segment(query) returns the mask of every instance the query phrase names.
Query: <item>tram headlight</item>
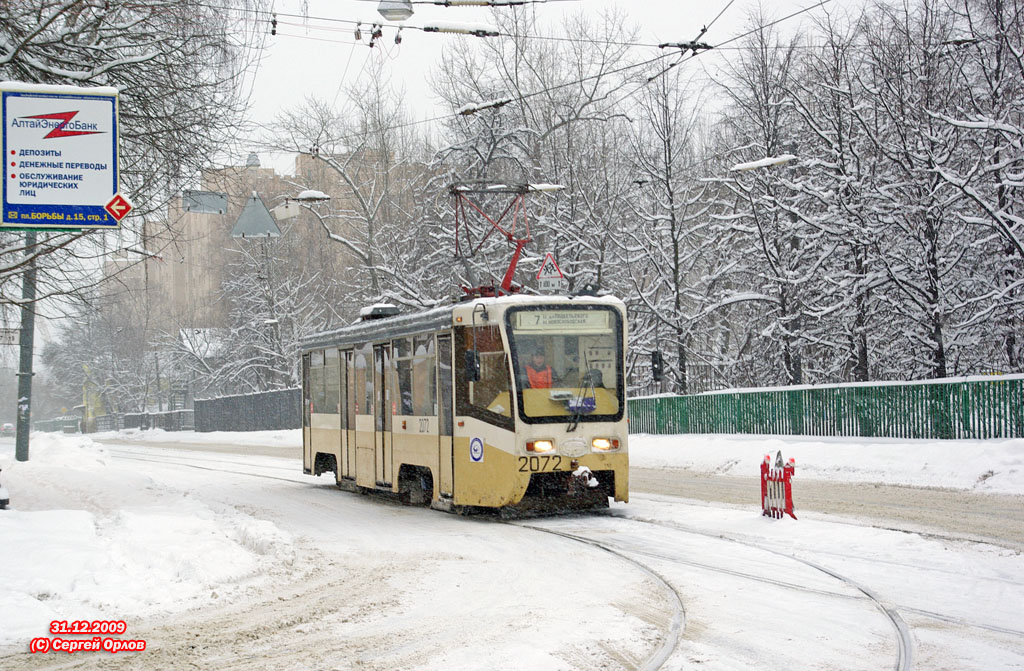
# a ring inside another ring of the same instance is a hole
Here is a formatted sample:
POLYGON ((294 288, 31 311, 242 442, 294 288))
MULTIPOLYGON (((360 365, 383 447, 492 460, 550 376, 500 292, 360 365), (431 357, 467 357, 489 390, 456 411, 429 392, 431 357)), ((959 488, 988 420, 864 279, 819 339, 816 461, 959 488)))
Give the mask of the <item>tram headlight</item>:
POLYGON ((594 438, 592 441, 592 449, 599 451, 607 451, 619 449, 619 439, 599 438, 594 438))
POLYGON ((540 453, 553 451, 554 447, 554 444, 552 440, 538 440, 536 441, 530 441, 526 443, 526 450, 529 452, 536 452, 540 453))

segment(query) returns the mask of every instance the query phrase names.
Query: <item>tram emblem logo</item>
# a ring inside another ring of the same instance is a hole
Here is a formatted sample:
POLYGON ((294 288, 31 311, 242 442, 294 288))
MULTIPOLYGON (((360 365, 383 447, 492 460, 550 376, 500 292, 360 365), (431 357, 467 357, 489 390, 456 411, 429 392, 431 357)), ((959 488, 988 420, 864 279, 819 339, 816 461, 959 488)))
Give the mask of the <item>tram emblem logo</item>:
POLYGON ((484 447, 482 439, 478 438, 473 438, 470 443, 470 458, 472 462, 477 463, 483 462, 484 454, 484 447))

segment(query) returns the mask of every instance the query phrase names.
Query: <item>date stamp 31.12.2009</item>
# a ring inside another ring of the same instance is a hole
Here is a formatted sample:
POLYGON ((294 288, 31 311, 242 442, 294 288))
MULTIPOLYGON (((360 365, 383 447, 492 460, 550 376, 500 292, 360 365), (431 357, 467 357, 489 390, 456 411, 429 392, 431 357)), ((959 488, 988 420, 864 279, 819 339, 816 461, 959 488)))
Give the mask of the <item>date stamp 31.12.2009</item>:
POLYGON ((146 650, 146 641, 142 639, 130 639, 120 638, 127 630, 127 624, 122 620, 55 620, 50 623, 50 636, 33 638, 29 645, 29 652, 46 654, 51 652, 72 654, 79 652, 105 652, 113 654, 121 652, 138 652, 146 650))

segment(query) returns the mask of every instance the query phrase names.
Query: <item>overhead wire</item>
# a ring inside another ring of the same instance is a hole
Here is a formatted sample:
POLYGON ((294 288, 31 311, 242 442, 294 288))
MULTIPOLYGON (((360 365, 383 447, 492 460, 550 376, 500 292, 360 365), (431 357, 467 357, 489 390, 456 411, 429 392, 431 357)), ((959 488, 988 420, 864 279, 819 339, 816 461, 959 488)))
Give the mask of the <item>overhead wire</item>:
MULTIPOLYGON (((410 0, 410 4, 431 5, 449 7, 511 7, 529 4, 548 4, 556 2, 579 2, 582 0, 495 0, 491 3, 486 0, 410 0)), ((380 0, 355 0, 355 1, 379 3, 380 0)))
MULTIPOLYGON (((560 83, 531 92, 515 96, 514 101, 527 100, 569 87, 643 67, 677 55, 674 51, 642 61, 567 82, 560 83)), ((711 45, 711 49, 723 48, 755 33, 783 22, 827 4, 833 0, 822 0, 815 4, 800 9, 780 18, 724 41, 716 45, 711 45)), ((639 86, 609 103, 613 106, 634 95, 641 89, 676 66, 689 61, 707 50, 697 52, 693 51, 657 74, 644 80, 639 86)), ((419 120, 400 123, 372 130, 376 132, 401 129, 434 122, 457 118, 461 115, 457 113, 446 113, 419 120)), ((705 34, 736 0, 730 0, 710 23, 703 27, 700 34, 705 34)), ((590 40, 596 43, 648 46, 662 46, 630 43, 603 42, 599 40, 590 40)), ((342 19, 324 19, 322 20, 359 24, 367 22, 342 19)), ((356 139, 356 135, 344 135, 334 139, 340 141, 356 139)), ((532 38, 525 35, 502 35, 507 37, 532 38)), ((281 13, 277 16, 296 16, 281 13)), ((309 38, 331 42, 321 38, 309 38)), ((563 41, 572 38, 556 38, 563 41)), ((378 23, 384 27, 388 23, 378 23)), ((353 45, 360 43, 352 41, 353 45)), ((403 26, 408 29, 413 27, 403 26)))
MULTIPOLYGON (((344 32, 351 29, 326 25, 310 25, 307 21, 317 21, 327 23, 340 23, 348 25, 377 25, 383 28, 424 31, 430 24, 423 26, 408 25, 379 19, 353 19, 334 17, 313 16, 245 7, 219 5, 211 2, 201 2, 197 5, 213 9, 279 17, 302 19, 304 23, 295 23, 277 20, 277 25, 300 26, 308 30, 331 32, 344 32)), ((561 42, 577 42, 579 38, 548 35, 533 35, 522 33, 508 33, 497 31, 495 37, 502 37, 540 41, 561 42)), ((642 48, 660 48, 664 43, 637 41, 608 40, 592 37, 587 40, 593 44, 642 48)), ((297 39, 308 39, 314 41, 353 44, 346 40, 331 40, 326 38, 291 34, 283 34, 278 31, 277 35, 297 39)), ((832 1, 826 0, 819 3, 794 12, 767 25, 773 25, 832 1)), ((713 49, 730 50, 745 50, 750 48, 741 46, 729 47, 729 43, 748 35, 750 32, 717 45, 713 45, 713 49)), ((708 30, 736 0, 730 0, 707 26, 708 30)), ((795 48, 815 49, 815 45, 795 45, 795 48)), ((583 0, 548 0, 553 1, 580 2, 583 0)), ((787 45, 769 48, 785 49, 792 48, 787 45)), ((271 24, 272 18, 257 18, 271 24)), ((417 4, 436 4, 428 0, 417 4)), ((354 0, 368 2, 379 2, 379 0, 354 0)))
MULTIPOLYGON (((766 28, 768 28, 815 9, 828 3, 833 0, 822 0, 816 4, 801 9, 781 18, 763 25, 729 39, 721 43, 725 45, 740 40, 766 28)), ((678 62, 654 76, 647 78, 632 90, 609 103, 609 107, 613 107, 634 95, 676 65, 687 62, 707 52, 703 51, 691 51, 689 55, 684 57, 678 62)), ((712 26, 732 4, 734 0, 730 1, 719 13, 712 22, 702 28, 701 35, 707 32, 712 26)), ((636 65, 646 65, 659 59, 674 56, 674 52, 636 65)), ((521 96, 516 99, 524 99, 545 93, 544 90, 521 96)), ((582 81, 576 81, 566 85, 573 85, 582 81)), ((605 74, 616 74, 615 70, 605 74)), ((719 45, 715 45, 711 49, 717 49, 719 45)), ((631 69, 630 66, 619 70, 631 69)), ((551 87, 552 90, 560 87, 551 87)))
POLYGON ((347 73, 351 64, 352 58, 355 52, 355 48, 358 43, 353 41, 342 75, 339 79, 338 87, 332 103, 333 108, 336 104, 339 96, 343 87, 347 73))
MULTIPOLYGON (((211 9, 249 13, 259 17, 264 15, 268 18, 257 18, 257 21, 264 21, 270 24, 273 20, 272 16, 277 18, 277 25, 300 26, 308 30, 320 30, 328 32, 342 32, 350 29, 323 25, 310 25, 308 21, 316 21, 328 24, 339 23, 350 25, 377 25, 388 28, 434 32, 426 29, 430 26, 429 20, 424 26, 420 26, 391 22, 381 19, 354 19, 335 17, 314 16, 246 7, 233 7, 207 2, 200 2, 196 5, 211 9), (300 19, 304 22, 299 24, 282 21, 282 17, 288 19, 300 19)), ((496 30, 496 37, 507 37, 542 41, 563 42, 578 41, 574 38, 567 37, 505 33, 496 30)), ((646 42, 605 40, 595 38, 588 40, 596 44, 650 48, 657 48, 659 44, 646 42)), ((284 35, 288 37, 304 39, 301 35, 284 35)), ((323 38, 307 37, 319 41, 330 41, 323 38)), ((364 0, 370 2, 377 2, 380 0, 364 0)), ((578 2, 579 0, 557 0, 578 2)), ((347 40, 341 42, 348 44, 347 40)))

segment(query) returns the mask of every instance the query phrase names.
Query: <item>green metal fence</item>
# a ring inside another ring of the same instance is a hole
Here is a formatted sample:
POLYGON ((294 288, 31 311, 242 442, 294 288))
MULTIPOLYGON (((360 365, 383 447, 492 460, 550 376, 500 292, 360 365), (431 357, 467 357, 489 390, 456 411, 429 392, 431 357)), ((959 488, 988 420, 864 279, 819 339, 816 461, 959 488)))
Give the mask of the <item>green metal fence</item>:
POLYGON ((803 388, 631 399, 629 403, 630 431, 634 433, 672 434, 677 433, 722 433, 912 438, 929 439, 979 438, 1024 438, 1024 376, 978 380, 911 384, 843 385, 803 388))

